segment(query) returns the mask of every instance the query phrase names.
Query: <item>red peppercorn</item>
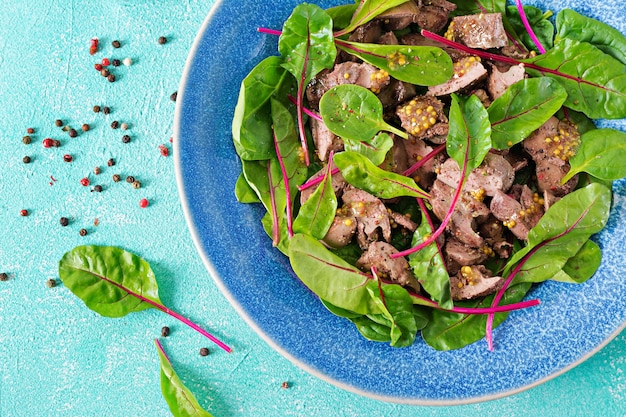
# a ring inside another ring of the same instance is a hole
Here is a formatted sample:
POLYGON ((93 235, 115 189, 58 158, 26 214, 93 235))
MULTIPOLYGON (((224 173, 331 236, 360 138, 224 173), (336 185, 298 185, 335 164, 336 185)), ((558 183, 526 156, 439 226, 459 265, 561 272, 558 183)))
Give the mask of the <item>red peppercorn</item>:
POLYGON ((80 180, 81 185, 86 186, 84 187, 89 186, 90 182, 88 178, 86 177, 85 177, 80 180))
POLYGON ((45 138, 42 143, 45 148, 50 148, 54 146, 55 144, 53 139, 49 138, 45 138))
POLYGON ((98 38, 95 38, 95 37, 91 39, 90 44, 90 55, 94 55, 97 52, 98 48, 98 42, 99 44, 98 38))
POLYGON ((163 145, 159 145, 159 150, 161 155, 165 157, 167 157, 169 154, 169 150, 166 146, 162 144, 163 145))
POLYGON ((73 158, 72 155, 68 154, 66 154, 63 156, 63 160, 66 162, 72 162, 73 158))
POLYGON ((140 200, 139 205, 141 208, 145 208, 149 205, 149 201, 145 198, 140 200))
POLYGON ((27 132, 28 134, 32 134, 36 132, 35 131, 33 128, 27 128, 27 132))
POLYGON ((94 68, 98 71, 102 71, 103 67, 101 64, 97 63, 94 66, 94 68))
POLYGON ((103 64, 101 65, 105 67, 109 65, 110 65, 110 60, 107 58, 103 58, 101 62, 103 64))
POLYGON ((23 217, 28 216, 29 213, 28 210, 23 209, 20 211, 20 215, 23 217))

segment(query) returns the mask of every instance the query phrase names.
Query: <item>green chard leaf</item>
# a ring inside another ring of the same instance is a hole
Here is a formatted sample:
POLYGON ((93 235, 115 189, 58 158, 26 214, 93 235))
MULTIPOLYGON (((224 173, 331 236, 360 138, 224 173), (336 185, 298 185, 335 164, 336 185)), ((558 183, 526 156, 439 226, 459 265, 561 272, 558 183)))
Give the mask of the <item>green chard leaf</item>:
POLYGON ((450 56, 440 48, 428 46, 385 45, 360 43, 337 40, 337 45, 343 50, 380 69, 387 71, 389 75, 398 80, 422 86, 434 86, 448 81, 453 76, 453 65, 450 56))
POLYGON ((232 127, 233 142, 238 155, 244 160, 260 160, 269 159, 274 153, 270 100, 271 96, 287 97, 289 91, 293 89, 294 81, 282 67, 282 61, 280 57, 272 56, 261 61, 246 77, 242 82, 233 120, 232 127))
POLYGON ((582 42, 586 42, 590 43, 624 64, 626 64, 626 37, 618 30, 610 26, 595 19, 584 16, 570 9, 564 9, 557 14, 556 19, 557 34, 555 42, 557 43, 566 38, 582 42))
POLYGON ((453 16, 458 16, 462 15, 486 13, 501 13, 505 16, 506 6, 506 0, 455 0, 454 3, 458 6, 452 13, 453 16))
POLYGON ((393 147, 393 141, 392 137, 385 133, 380 132, 369 141, 359 141, 347 138, 343 138, 344 148, 347 151, 352 151, 357 152, 367 157, 373 164, 377 166, 383 163, 389 150, 393 147))
POLYGON ((521 266, 514 279, 513 283, 526 282, 539 282, 550 279, 562 269, 569 259, 575 256, 592 235, 602 230, 608 219, 611 201, 611 191, 603 185, 598 183, 592 183, 565 196, 550 207, 537 224, 529 232, 526 246, 511 257, 502 275, 506 277, 523 258, 529 255, 528 259, 521 266))
POLYGON ((351 23, 352 17, 356 11, 358 7, 358 1, 357 3, 341 5, 329 8, 325 10, 326 12, 331 18, 333 22, 333 30, 340 30, 346 28, 351 23))
POLYGON ((500 150, 509 148, 513 145, 522 141, 542 125, 561 108, 567 97, 567 92, 556 80, 545 77, 529 78, 520 81, 509 87, 503 95, 498 98, 489 106, 488 111, 492 131, 491 136, 493 147, 500 150))
POLYGON ((383 13, 392 8, 407 2, 409 0, 361 0, 348 26, 336 34, 337 36, 341 36, 351 32, 360 26, 372 20, 383 13))
POLYGON ((559 272, 552 277, 552 280, 570 283, 580 283, 584 282, 592 276, 596 272, 600 265, 602 260, 602 254, 601 250, 597 244, 591 240, 587 240, 579 251, 574 256, 570 258, 559 272))
POLYGON ((626 177, 626 139, 626 133, 611 129, 596 129, 584 133, 581 137, 581 144, 576 153, 569 161, 570 165, 570 170, 563 179, 562 183, 566 182, 576 174, 582 172, 586 172, 601 180, 615 180, 626 177))
POLYGON ((252 187, 248 183, 242 173, 238 177, 235 187, 235 195, 239 203, 261 203, 259 198, 252 187))
POLYGON ((412 178, 384 170, 376 166, 366 157, 356 152, 345 151, 335 155, 334 160, 335 164, 339 169, 347 182, 356 187, 362 189, 379 198, 388 199, 396 197, 404 196, 424 198, 429 198, 428 194, 419 187, 412 178))
POLYGON ((452 93, 452 100, 450 109, 449 124, 449 131, 446 146, 447 154, 456 161, 460 168, 462 176, 466 177, 472 170, 480 165, 491 148, 491 127, 489 119, 489 114, 477 96, 473 95, 466 99, 452 93))
POLYGON ((557 42, 554 47, 545 53, 534 58, 527 60, 526 70, 530 75, 538 77, 545 76, 555 79, 566 89, 568 96, 564 104, 567 107, 584 113, 591 118, 617 119, 626 117, 626 66, 589 43, 565 38, 557 42))
MULTIPOLYGON (((408 260, 413 272, 422 287, 430 296, 435 301, 444 309, 451 309, 454 305, 451 297, 450 282, 450 278, 443 259, 436 243, 432 243, 424 248, 409 255, 408 260)), ((424 237, 430 236, 433 232, 426 217, 425 213, 422 213, 422 221, 413 236, 412 247, 416 246, 420 243, 424 241, 424 237)))
POLYGON ((167 403, 174 417, 212 417, 212 415, 201 407, 194 395, 183 383, 178 376, 172 366, 170 361, 158 340, 154 340, 156 345, 160 361, 161 375, 161 387, 163 396, 167 403))
POLYGON ((368 142, 380 131, 386 131, 394 133, 405 139, 409 138, 407 133, 386 123, 383 118, 383 106, 377 96, 369 90, 361 86, 350 84, 344 84, 333 87, 322 96, 319 104, 321 116, 326 127, 337 136, 354 140, 368 142))
POLYGON ((323 239, 333 223, 338 204, 336 196, 332 185, 331 164, 328 164, 323 180, 305 203, 301 207, 293 226, 295 233, 304 233, 309 234, 317 239, 323 239))
MULTIPOLYGON (((553 47, 554 41, 554 26, 548 19, 552 16, 552 12, 543 12, 542 10, 532 6, 523 6, 524 11, 534 33, 543 47, 547 50, 553 47)), ((520 39, 529 50, 538 50, 527 31, 523 23, 518 10, 517 6, 508 6, 506 9, 507 19, 515 33, 519 34, 520 39)))

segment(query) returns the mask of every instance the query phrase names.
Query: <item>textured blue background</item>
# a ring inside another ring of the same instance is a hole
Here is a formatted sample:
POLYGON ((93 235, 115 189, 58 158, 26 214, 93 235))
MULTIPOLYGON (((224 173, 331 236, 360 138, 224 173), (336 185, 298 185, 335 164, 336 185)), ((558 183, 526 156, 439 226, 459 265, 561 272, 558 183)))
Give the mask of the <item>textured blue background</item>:
POLYGON ((174 106, 168 96, 177 90, 184 64, 196 33, 213 2, 189 0, 111 0, 107 2, 29 0, 3 4, 0 13, 0 142, 3 146, 0 169, 0 270, 10 273, 10 281, 0 283, 0 416, 170 416, 160 391, 158 361, 152 339, 159 336, 161 326, 170 325, 173 334, 162 341, 178 373, 204 406, 217 416, 393 416, 577 415, 626 416, 626 336, 624 332, 589 360, 561 376, 528 391, 496 401, 458 407, 420 407, 389 404, 353 395, 307 374, 273 351, 243 322, 214 285, 192 243, 183 215, 176 187, 172 157, 163 158, 157 149, 161 143, 171 147, 174 106), (156 273, 163 302, 217 334, 236 349, 231 355, 218 350, 202 337, 157 311, 147 311, 119 319, 102 318, 89 310, 63 286, 47 289, 44 280, 57 277, 57 262, 65 251, 84 243, 119 245, 148 259, 156 273), (133 58, 133 66, 117 68, 118 81, 110 85, 92 67, 103 57, 133 58), (58 117, 77 129, 84 122, 93 128, 72 140, 53 124, 58 117), (124 182, 116 184, 110 179, 113 173, 135 176, 145 185, 137 191, 124 182), (109 128, 112 120, 130 123, 131 144, 121 143, 122 131, 109 128), (89 174, 93 184, 101 183, 105 191, 98 195, 79 185, 79 179, 89 174), (43 149, 40 141, 47 136, 63 141, 60 149, 43 149), (100 52, 93 57, 88 54, 90 37, 101 38, 100 52), (114 112, 107 116, 90 111, 94 104, 109 105, 114 112), (28 126, 36 129, 31 146, 20 142, 28 126), (70 225, 62 229, 57 220, 63 215, 71 219, 70 225), (208 357, 200 357, 197 352, 204 345, 213 351, 208 357), (151 206, 140 210, 138 200, 149 197, 151 206), (76 158, 70 165, 61 161, 65 152, 76 158), (124 46, 115 51, 109 43, 118 38, 124 46), (160 35, 169 37, 166 46, 156 43, 160 35), (28 166, 20 162, 26 154, 34 159, 28 166), (83 238, 77 234, 82 226, 91 232, 83 238), (108 158, 116 158, 116 167, 106 167, 108 158), (96 165, 102 168, 101 176, 90 174, 96 165), (21 208, 32 212, 29 217, 19 217, 21 208), (284 380, 292 385, 288 390, 279 387, 284 380), (51 187, 50 175, 57 179, 51 187))

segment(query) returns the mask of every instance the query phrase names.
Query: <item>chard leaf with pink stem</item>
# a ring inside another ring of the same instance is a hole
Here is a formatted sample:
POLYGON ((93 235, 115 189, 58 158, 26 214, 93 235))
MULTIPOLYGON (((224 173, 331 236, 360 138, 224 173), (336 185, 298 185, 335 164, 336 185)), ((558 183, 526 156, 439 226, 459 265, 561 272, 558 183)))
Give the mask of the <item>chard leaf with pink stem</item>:
POLYGON ((347 34, 353 31, 357 28, 372 20, 383 13, 397 6, 407 3, 408 0, 360 0, 359 4, 353 15, 349 25, 343 29, 335 33, 335 36, 339 37, 347 34))
POLYGON ((329 69, 333 67, 337 51, 334 42, 332 20, 328 14, 318 6, 305 3, 297 6, 284 24, 278 43, 278 49, 283 58, 283 67, 293 74, 297 82, 298 90, 296 95, 298 128, 306 165, 310 163, 309 159, 307 142, 304 125, 303 108, 304 90, 313 77, 324 69, 329 69))
POLYGON ((137 312, 151 308, 155 308, 182 322, 209 339, 228 352, 232 350, 222 342, 186 318, 164 306, 159 298, 157 282, 154 274, 147 261, 132 253, 117 247, 107 246, 84 245, 78 246, 64 254, 59 263, 59 277, 67 288, 84 302, 87 307, 99 314, 106 317, 119 318, 133 312, 137 312))

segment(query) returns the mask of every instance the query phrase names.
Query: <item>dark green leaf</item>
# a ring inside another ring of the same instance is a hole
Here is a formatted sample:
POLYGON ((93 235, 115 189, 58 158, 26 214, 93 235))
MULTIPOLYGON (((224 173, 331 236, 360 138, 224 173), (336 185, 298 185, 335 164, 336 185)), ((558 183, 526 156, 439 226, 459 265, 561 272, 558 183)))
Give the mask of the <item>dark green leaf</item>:
POLYGON ((366 157, 358 153, 346 151, 334 155, 334 162, 341 172, 346 181, 356 187, 364 190, 380 198, 387 199, 404 196, 427 198, 428 194, 419 187, 412 178, 384 170, 376 166, 366 157))
POLYGON ((347 52, 380 69, 387 71, 389 75, 398 80, 422 86, 432 86, 444 83, 450 79, 453 74, 453 65, 450 56, 438 47, 424 46, 388 45, 357 43, 345 41, 337 41, 340 48, 347 52))
POLYGON ((485 13, 500 13, 505 14, 506 6, 506 0, 455 0, 454 2, 457 6, 456 10, 452 13, 454 16, 485 13))
POLYGON ((358 141, 346 138, 343 138, 344 148, 347 151, 352 151, 357 152, 367 157, 373 164, 377 166, 383 163, 388 152, 393 146, 393 139, 387 133, 379 133, 369 141, 358 141))
POLYGON ((294 84, 293 78, 281 67, 282 61, 280 57, 272 56, 263 60, 246 76, 241 85, 238 101, 235 110, 232 126, 233 143, 238 154, 242 159, 253 160, 260 160, 269 159, 274 153, 270 104, 270 99, 273 95, 285 97, 294 84))
POLYGON ((252 188, 248 183, 243 175, 244 174, 240 174, 237 180, 235 187, 235 195, 237 199, 240 203, 259 203, 260 199, 252 188))
POLYGON ((602 260, 602 254, 601 250, 597 244, 590 240, 587 240, 580 250, 576 254, 575 256, 569 259, 563 267, 551 280, 570 283, 581 283, 587 280, 596 272, 600 265, 602 260))
POLYGON ((352 18, 358 7, 358 3, 351 4, 341 5, 329 8, 325 10, 331 18, 333 22, 333 26, 334 30, 340 30, 345 28, 349 25, 352 18))
MULTIPOLYGON (((524 6, 523 8, 526 16, 532 28, 534 33, 543 47, 547 50, 553 47, 554 41, 554 27, 548 18, 552 16, 551 12, 544 13, 542 10, 532 6, 524 6)), ((506 10, 507 15, 507 19, 513 30, 518 34, 521 40, 528 49, 538 51, 538 49, 528 33, 522 21, 517 6, 508 6, 506 10)))
POLYGON ((626 117, 626 66, 589 43, 564 38, 555 44, 554 48, 541 55, 527 61, 531 64, 526 66, 527 72, 534 76, 547 76, 555 79, 565 88, 568 94, 565 106, 584 113, 591 118, 617 119, 626 117))
POLYGON ((322 96, 319 106, 321 115, 325 124, 331 132, 343 138, 368 142, 380 131, 386 131, 394 133, 406 139, 408 137, 407 133, 386 123, 383 118, 383 106, 377 96, 366 88, 351 84, 344 84, 333 87, 322 96))
POLYGON ((289 253, 291 265, 296 274, 304 284, 320 298, 340 308, 362 314, 377 314, 381 313, 380 309, 370 297, 366 285, 372 278, 355 267, 332 253, 316 239, 308 235, 302 234, 297 234, 290 240, 289 253))
POLYGON ((293 229, 295 233, 305 233, 310 235, 317 239, 323 239, 333 222, 336 213, 338 202, 332 184, 331 166, 329 163, 323 180, 305 203, 301 207, 293 225, 293 229))
POLYGON ((475 168, 481 164, 484 158, 491 148, 491 126, 489 120, 489 114, 477 96, 473 95, 465 99, 453 93, 450 111, 449 131, 446 146, 447 154, 456 161, 460 168, 462 176, 465 177, 475 168))
MULTIPOLYGON (((462 314, 439 310, 433 310, 431 319, 428 324, 422 331, 422 336, 426 343, 435 349, 443 351, 459 349, 485 337, 487 314, 462 314)), ((513 286, 506 291, 499 305, 507 305, 521 301, 532 285, 527 283, 513 286)), ((468 307, 490 307, 495 296, 491 295, 480 300, 465 302, 459 302, 457 306, 468 307)), ((495 328, 507 318, 509 313, 499 313, 495 315, 493 328, 495 328)))
POLYGON ((161 387, 163 396, 167 403, 173 416, 176 417, 212 417, 212 415, 202 408, 193 394, 182 382, 174 370, 167 356, 159 343, 155 340, 160 361, 161 374, 161 387))
POLYGON ((344 29, 337 34, 338 36, 352 32, 358 27, 370 21, 379 15, 392 8, 407 2, 407 0, 362 0, 353 16, 349 26, 344 29))
POLYGON ((578 173, 582 172, 586 172, 597 178, 604 180, 615 180, 626 177, 626 133, 611 129, 599 129, 592 130, 582 135, 581 140, 581 144, 576 154, 569 161, 571 167, 569 171, 562 181, 564 183, 578 173))
POLYGON ((570 9, 564 9, 557 14, 556 21, 557 33, 555 42, 559 42, 565 38, 576 40, 582 42, 589 42, 622 63, 626 65, 626 37, 618 30, 606 24, 599 21, 582 15, 570 9))
POLYGON ((132 312, 138 312, 154 306, 132 294, 138 295, 157 304, 162 305, 158 295, 158 286, 153 272, 147 262, 139 257, 118 247, 85 245, 76 247, 64 255, 59 263, 59 276, 66 287, 83 301, 86 306, 103 316, 110 317, 122 317, 132 312))
POLYGON ((513 145, 520 142, 541 126, 560 109, 567 97, 567 92, 556 80, 545 77, 529 78, 519 81, 508 88, 503 95, 496 99, 487 109, 492 126, 491 139, 494 148, 500 150, 509 148, 513 145))

